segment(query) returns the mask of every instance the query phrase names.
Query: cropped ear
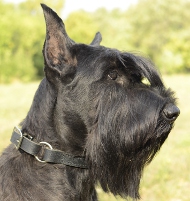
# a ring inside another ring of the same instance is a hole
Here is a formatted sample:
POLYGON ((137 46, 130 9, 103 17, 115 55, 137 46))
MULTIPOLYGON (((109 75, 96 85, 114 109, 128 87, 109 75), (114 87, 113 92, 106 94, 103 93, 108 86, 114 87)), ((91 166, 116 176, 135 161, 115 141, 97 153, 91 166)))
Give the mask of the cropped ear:
POLYGON ((66 32, 64 24, 61 19, 54 11, 44 4, 41 4, 44 14, 46 25, 46 37, 44 45, 43 52, 45 64, 45 70, 46 76, 48 80, 53 82, 56 80, 60 79, 61 76, 68 71, 70 66, 75 66, 76 62, 71 53, 71 49, 72 47, 75 43, 68 36, 66 32))
POLYGON ((90 45, 95 46, 99 46, 102 40, 102 37, 100 32, 97 32, 93 40, 90 45))

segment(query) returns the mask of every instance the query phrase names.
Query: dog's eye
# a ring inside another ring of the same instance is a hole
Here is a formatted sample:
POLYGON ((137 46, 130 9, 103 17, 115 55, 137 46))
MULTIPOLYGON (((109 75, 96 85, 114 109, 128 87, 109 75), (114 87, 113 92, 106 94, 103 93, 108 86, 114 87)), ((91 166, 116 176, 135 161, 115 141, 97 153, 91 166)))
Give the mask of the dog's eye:
POLYGON ((113 80, 116 80, 118 76, 118 72, 116 70, 112 70, 114 71, 109 72, 108 77, 113 80))

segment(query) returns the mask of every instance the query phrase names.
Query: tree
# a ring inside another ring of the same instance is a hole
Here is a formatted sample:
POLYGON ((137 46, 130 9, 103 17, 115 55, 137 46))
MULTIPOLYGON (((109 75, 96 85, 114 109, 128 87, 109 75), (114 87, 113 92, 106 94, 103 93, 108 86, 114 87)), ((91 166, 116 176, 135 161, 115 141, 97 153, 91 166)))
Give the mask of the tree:
MULTIPOLYGON (((101 31, 103 38, 102 45, 126 51, 140 52, 149 57, 153 60, 162 72, 167 73, 186 72, 190 72, 190 59, 189 55, 190 43, 190 28, 189 24, 190 18, 189 12, 190 8, 190 1, 184 0, 176 0, 174 4, 172 0, 139 0, 139 2, 124 12, 117 9, 110 12, 103 8, 99 9, 92 13, 86 12, 82 10, 72 13, 65 21, 66 29, 70 37, 75 41, 89 44, 97 31, 101 31)), ((41 0, 28 0, 18 5, 5 3, 0 0, 0 11, 1 15, 0 26, 0 82, 4 82, 11 81, 15 79, 26 80, 34 79, 43 75, 43 59, 41 51, 44 42, 45 34, 45 25, 42 10, 40 4, 41 0)), ((43 2, 54 9, 60 15, 64 2, 61 0, 50 1, 52 0, 44 0, 43 2)))
POLYGON ((188 22, 190 21, 189 8, 190 10, 190 2, 183 0, 176 0, 174 4, 172 0, 139 0, 139 3, 134 7, 127 11, 127 16, 132 16, 130 21, 132 29, 130 42, 134 49, 145 53, 158 65, 161 70, 166 73, 179 72, 190 70, 188 66, 189 61, 187 61, 187 56, 183 55, 186 52, 185 43, 190 40, 186 33, 189 31, 189 26, 188 22), (178 51, 179 47, 185 51, 183 52, 178 51))
POLYGON ((80 10, 82 11, 78 11, 71 13, 65 22, 66 29, 70 37, 77 42, 89 44, 92 40, 95 34, 98 30, 98 27, 93 18, 93 15, 87 12, 80 10))
MULTIPOLYGON (((0 13, 2 14, 0 24, 0 82, 10 82, 16 79, 26 81, 34 79, 43 75, 43 59, 41 49, 42 49, 45 37, 45 25, 42 10, 40 4, 40 0, 28 0, 18 5, 4 3, 3 1, 0 1, 0 13)), ((53 1, 47 0, 42 1, 51 6, 53 2, 53 5, 60 13, 62 8, 64 1, 60 0, 53 1)))

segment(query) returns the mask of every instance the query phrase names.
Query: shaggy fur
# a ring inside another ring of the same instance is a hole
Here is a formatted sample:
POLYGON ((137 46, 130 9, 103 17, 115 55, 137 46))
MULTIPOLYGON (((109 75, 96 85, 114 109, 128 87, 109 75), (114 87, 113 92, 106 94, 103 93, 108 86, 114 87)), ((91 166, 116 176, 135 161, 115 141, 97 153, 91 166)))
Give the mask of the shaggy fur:
POLYGON ((165 88, 159 75, 150 61, 139 56, 100 46, 101 36, 98 32, 91 45, 78 44, 71 40, 66 33, 62 20, 48 6, 42 5, 46 22, 47 32, 43 52, 45 64, 45 77, 42 81, 36 93, 31 107, 25 119, 21 124, 22 132, 33 136, 35 142, 45 141, 51 144, 54 149, 58 149, 74 156, 84 156, 90 168, 84 169, 71 167, 60 164, 40 163, 32 156, 21 150, 16 150, 14 145, 10 145, 3 153, 0 159, 0 196, 2 201, 97 201, 95 186, 98 181, 104 191, 127 198, 129 196, 135 199, 139 199, 139 185, 144 166, 151 162, 154 156, 166 139, 173 126, 173 122, 179 114, 179 110, 175 105, 175 99, 171 90, 165 88), (143 77, 148 80, 149 84, 142 83, 143 77))

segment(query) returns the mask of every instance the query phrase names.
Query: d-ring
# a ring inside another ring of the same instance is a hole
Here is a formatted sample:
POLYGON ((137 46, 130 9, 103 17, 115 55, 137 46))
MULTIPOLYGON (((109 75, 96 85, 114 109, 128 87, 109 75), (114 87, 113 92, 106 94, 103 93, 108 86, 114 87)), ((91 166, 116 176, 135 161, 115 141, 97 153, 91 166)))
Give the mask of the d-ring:
POLYGON ((16 141, 18 144, 16 146, 17 151, 20 147, 22 143, 23 137, 22 131, 21 131, 19 127, 15 126, 14 131, 15 129, 15 133, 17 130, 17 134, 19 131, 20 136, 19 139, 16 140, 16 141))
MULTIPOLYGON (((51 145, 49 143, 45 142, 41 142, 38 144, 43 144, 47 146, 52 150, 53 149, 51 145)), ((35 156, 36 160, 42 163, 45 163, 47 161, 40 160, 38 156, 35 156)))

